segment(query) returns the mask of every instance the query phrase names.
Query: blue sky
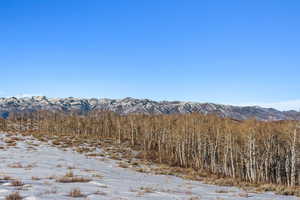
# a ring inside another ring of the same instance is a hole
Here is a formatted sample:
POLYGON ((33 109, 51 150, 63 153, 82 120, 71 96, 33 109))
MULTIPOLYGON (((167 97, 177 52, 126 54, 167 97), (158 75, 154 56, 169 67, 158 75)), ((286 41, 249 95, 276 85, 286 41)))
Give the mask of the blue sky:
POLYGON ((300 2, 295 0, 254 0, 250 1, 234 0, 225 1, 221 0, 114 0, 105 1, 95 0, 2 0, 0 6, 0 65, 1 69, 0 96, 43 95, 54 97, 96 97, 121 98, 129 96, 139 98, 148 98, 156 100, 179 100, 244 105, 256 104, 281 109, 300 109, 300 11, 300 2))

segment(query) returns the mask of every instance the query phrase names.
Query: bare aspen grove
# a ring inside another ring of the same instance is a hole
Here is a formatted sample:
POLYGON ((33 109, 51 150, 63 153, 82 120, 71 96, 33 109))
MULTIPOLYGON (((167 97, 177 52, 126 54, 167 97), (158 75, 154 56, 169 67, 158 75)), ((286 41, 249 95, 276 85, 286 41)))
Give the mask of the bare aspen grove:
POLYGON ((180 115, 143 115, 139 114, 125 115, 119 115, 109 112, 94 111, 84 115, 72 113, 67 114, 59 112, 38 111, 33 113, 13 114, 6 120, 0 119, 0 128, 4 131, 13 129, 20 132, 33 131, 44 134, 60 136, 69 135, 91 138, 97 140, 112 139, 116 144, 127 143, 133 148, 142 152, 145 158, 160 163, 185 168, 192 168, 199 172, 203 171, 224 177, 230 177, 239 180, 252 183, 267 183, 297 187, 300 183, 300 133, 299 121, 287 121, 265 122, 254 120, 239 121, 226 118, 222 118, 212 115, 203 115, 195 113, 180 115), (8 122, 15 126, 8 126, 8 122))

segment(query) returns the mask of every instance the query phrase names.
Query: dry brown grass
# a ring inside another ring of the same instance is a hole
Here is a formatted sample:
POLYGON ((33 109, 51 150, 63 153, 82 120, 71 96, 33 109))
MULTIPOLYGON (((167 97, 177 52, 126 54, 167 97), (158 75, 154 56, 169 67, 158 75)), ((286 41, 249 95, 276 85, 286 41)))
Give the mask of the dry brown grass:
POLYGON ((3 180, 7 180, 5 181, 9 180, 13 180, 13 178, 9 176, 5 175, 7 176, 4 176, 0 179, 3 180))
POLYGON ((109 157, 111 159, 116 160, 120 160, 118 161, 122 160, 122 159, 119 154, 113 153, 111 153, 109 157))
POLYGON ((74 166, 68 166, 67 169, 69 170, 76 169, 76 167, 74 166))
POLYGON ((73 197, 74 198, 84 197, 86 195, 83 195, 80 189, 81 188, 75 188, 71 190, 69 194, 69 196, 73 197))
POLYGON ((25 170, 30 170, 38 165, 34 164, 29 164, 25 166, 24 165, 25 170))
POLYGON ((41 178, 34 176, 32 176, 32 180, 41 180, 41 178))
POLYGON ((13 168, 24 168, 28 170, 29 170, 37 166, 37 165, 33 163, 34 164, 22 165, 21 163, 17 162, 15 163, 9 164, 8 167, 13 168))
POLYGON ((103 157, 106 155, 102 153, 87 153, 86 156, 91 157, 103 157))
POLYGON ((21 200, 24 198, 18 193, 20 192, 14 192, 5 197, 5 200, 21 200))
POLYGON ((56 176, 55 175, 51 175, 45 178, 51 180, 56 179, 56 176))
POLYGON ((21 163, 17 162, 18 163, 13 163, 8 165, 8 167, 13 168, 24 168, 24 167, 21 163))
POLYGON ((81 153, 85 153, 94 151, 95 150, 90 148, 84 147, 79 147, 75 149, 76 152, 81 153))
POLYGON ((49 186, 53 185, 53 183, 48 181, 44 181, 43 184, 49 186))
POLYGON ((238 196, 241 197, 246 198, 250 197, 248 193, 239 193, 238 196))
POLYGON ((57 140, 53 140, 55 141, 52 141, 52 145, 56 146, 61 144, 61 142, 57 140))
POLYGON ((88 182, 92 180, 90 178, 82 177, 60 177, 62 178, 58 178, 57 181, 57 182, 66 183, 82 182, 88 182))
POLYGON ((200 197, 194 196, 196 197, 191 197, 187 200, 200 200, 200 197))
POLYGON ((123 162, 118 162, 118 167, 123 168, 129 168, 129 165, 127 163, 123 162))
POLYGON ((141 167, 142 168, 135 168, 133 169, 137 172, 143 173, 147 173, 150 171, 146 169, 141 167))
POLYGON ((155 191, 155 189, 151 187, 140 187, 138 192, 137 195, 137 196, 141 196, 145 194, 146 193, 154 193, 155 191))
POLYGON ((69 171, 63 176, 68 177, 74 177, 74 173, 71 171, 69 171))
POLYGON ((8 138, 3 141, 7 144, 11 144, 16 142, 17 141, 12 138, 8 138))
POLYGON ((39 195, 43 195, 56 194, 57 192, 57 188, 55 187, 53 188, 49 188, 44 191, 40 193, 39 194, 39 195))
POLYGON ((211 176, 213 177, 208 177, 204 179, 204 182, 208 184, 212 184, 222 186, 234 186, 239 185, 238 181, 235 180, 231 178, 221 178, 215 177, 211 176))
POLYGON ((98 190, 93 194, 97 195, 101 195, 104 196, 108 194, 102 191, 98 190))
POLYGON ((230 191, 226 190, 217 190, 214 192, 219 193, 228 193, 230 191))
POLYGON ((10 139, 14 141, 24 141, 25 139, 20 137, 14 136, 13 135, 10 139))
POLYGON ((67 172, 63 177, 61 177, 56 179, 57 182, 66 183, 82 182, 87 182, 91 181, 91 178, 78 176, 75 176, 72 171, 67 172))
POLYGON ((24 185, 24 183, 20 180, 14 180, 11 182, 11 186, 18 187, 20 187, 24 185))
POLYGON ((280 185, 268 184, 264 184, 262 185, 261 185, 256 188, 256 192, 265 192, 272 191, 276 193, 276 194, 285 195, 294 195, 300 197, 300 187, 289 187, 280 185))
POLYGON ((102 175, 98 174, 92 174, 92 177, 99 178, 97 179, 102 179, 104 177, 102 175))
POLYGON ((140 187, 140 190, 144 191, 146 193, 154 193, 155 191, 155 189, 151 187, 140 187))
POLYGON ((14 137, 11 138, 8 138, 4 139, 4 143, 5 142, 7 146, 16 146, 16 142, 19 140, 14 137))
POLYGON ((18 144, 16 143, 10 143, 6 145, 9 147, 14 147, 18 144))

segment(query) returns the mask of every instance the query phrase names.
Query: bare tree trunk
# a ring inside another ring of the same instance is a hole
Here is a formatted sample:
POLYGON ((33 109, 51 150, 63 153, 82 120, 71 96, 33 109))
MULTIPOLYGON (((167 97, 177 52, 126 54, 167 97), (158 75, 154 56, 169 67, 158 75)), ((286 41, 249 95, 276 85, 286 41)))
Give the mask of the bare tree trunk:
POLYGON ((291 186, 295 186, 296 184, 296 157, 297 159, 296 154, 296 148, 297 134, 297 130, 295 129, 294 131, 292 144, 291 151, 291 186))

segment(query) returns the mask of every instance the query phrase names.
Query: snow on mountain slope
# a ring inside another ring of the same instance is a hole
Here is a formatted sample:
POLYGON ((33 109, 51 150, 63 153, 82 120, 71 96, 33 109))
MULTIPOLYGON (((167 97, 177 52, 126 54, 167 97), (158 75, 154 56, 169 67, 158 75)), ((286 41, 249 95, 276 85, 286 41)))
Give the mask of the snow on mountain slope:
POLYGON ((9 98, 0 98, 0 116, 4 117, 8 117, 11 112, 33 111, 38 110, 51 110, 72 111, 76 111, 82 113, 86 113, 93 110, 101 110, 112 111, 121 114, 137 113, 152 114, 162 114, 189 113, 196 112, 206 114, 216 114, 222 117, 229 117, 235 119, 242 120, 255 117, 260 120, 282 120, 293 119, 300 120, 300 113, 295 111, 289 111, 283 112, 270 108, 265 108, 254 106, 243 107, 208 103, 185 102, 175 101, 161 101, 159 102, 146 99, 136 99, 132 98, 118 99, 86 99, 69 97, 71 98, 49 98, 42 96, 37 96, 35 97, 31 97, 17 98, 13 97, 9 98))
MULTIPOLYGON (((204 184, 200 182, 185 180, 174 176, 140 173, 127 168, 122 168, 118 167, 117 161, 104 157, 88 157, 84 155, 68 149, 64 150, 54 147, 48 143, 38 141, 31 137, 18 135, 14 136, 2 133, 0 136, 1 157, 0 168, 0 199, 4 199, 8 195, 17 190, 25 200, 52 200, 57 199, 61 200, 74 199, 69 196, 71 190, 75 188, 80 188, 82 196, 76 199, 105 200, 134 200, 132 199, 151 200, 195 200, 199 199, 204 200, 242 200, 246 198, 260 200, 296 200, 300 198, 289 196, 282 196, 271 193, 247 193, 235 187, 223 187, 204 184), (69 177, 80 177, 83 181, 66 183, 58 180, 65 176, 69 177), (12 138, 17 141, 15 146, 12 142, 12 138), (19 185, 12 180, 19 180, 19 185)), ((96 149, 95 152, 102 152, 102 149, 96 149)))

